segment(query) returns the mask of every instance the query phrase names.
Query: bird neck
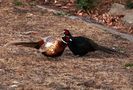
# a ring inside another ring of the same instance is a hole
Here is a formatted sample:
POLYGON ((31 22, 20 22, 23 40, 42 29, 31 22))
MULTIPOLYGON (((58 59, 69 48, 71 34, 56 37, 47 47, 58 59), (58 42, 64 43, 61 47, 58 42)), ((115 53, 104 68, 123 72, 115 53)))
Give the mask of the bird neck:
POLYGON ((45 43, 44 40, 41 40, 38 42, 39 46, 43 45, 45 43))
POLYGON ((62 41, 62 45, 65 47, 67 47, 68 44, 66 42, 62 41))
POLYGON ((66 43, 63 39, 62 42, 63 46, 67 46, 67 41, 66 43))

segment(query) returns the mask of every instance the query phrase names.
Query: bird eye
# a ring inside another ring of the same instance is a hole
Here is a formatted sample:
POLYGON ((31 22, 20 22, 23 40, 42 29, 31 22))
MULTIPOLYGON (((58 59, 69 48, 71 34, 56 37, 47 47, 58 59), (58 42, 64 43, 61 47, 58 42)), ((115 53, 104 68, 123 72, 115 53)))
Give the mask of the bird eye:
POLYGON ((72 41, 72 39, 68 39, 71 41, 72 41))

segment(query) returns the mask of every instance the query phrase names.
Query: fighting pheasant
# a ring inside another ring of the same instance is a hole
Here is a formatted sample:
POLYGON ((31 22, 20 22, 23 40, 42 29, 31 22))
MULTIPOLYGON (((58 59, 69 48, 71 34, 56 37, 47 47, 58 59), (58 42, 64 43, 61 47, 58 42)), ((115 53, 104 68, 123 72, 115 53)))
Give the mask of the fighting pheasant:
POLYGON ((92 40, 86 37, 80 36, 75 37, 71 35, 72 34, 68 31, 70 30, 64 29, 64 36, 62 38, 65 43, 67 43, 67 45, 74 55, 84 56, 85 55, 89 52, 93 52, 97 50, 103 51, 104 52, 114 54, 112 53, 117 53, 122 54, 122 53, 117 51, 113 49, 111 49, 107 47, 99 45, 92 40))
POLYGON ((29 47, 37 49, 44 55, 48 57, 56 57, 61 56, 65 49, 67 45, 66 44, 66 43, 61 40, 54 38, 50 36, 46 36, 48 37, 43 38, 40 40, 36 42, 32 42, 18 41, 10 42, 4 46, 13 45, 19 45, 27 47, 29 47))

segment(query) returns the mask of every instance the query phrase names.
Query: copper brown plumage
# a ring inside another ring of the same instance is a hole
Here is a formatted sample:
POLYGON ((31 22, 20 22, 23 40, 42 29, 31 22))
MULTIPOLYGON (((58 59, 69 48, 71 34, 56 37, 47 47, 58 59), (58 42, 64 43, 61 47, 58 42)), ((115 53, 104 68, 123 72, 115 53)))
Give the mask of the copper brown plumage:
POLYGON ((56 38, 50 37, 52 36, 48 36, 44 38, 43 38, 40 40, 36 42, 32 42, 20 41, 10 42, 4 46, 13 45, 19 45, 27 47, 35 48, 39 50, 42 54, 48 57, 56 57, 61 56, 65 49, 67 45, 66 46, 66 42, 65 44, 62 40, 56 38))

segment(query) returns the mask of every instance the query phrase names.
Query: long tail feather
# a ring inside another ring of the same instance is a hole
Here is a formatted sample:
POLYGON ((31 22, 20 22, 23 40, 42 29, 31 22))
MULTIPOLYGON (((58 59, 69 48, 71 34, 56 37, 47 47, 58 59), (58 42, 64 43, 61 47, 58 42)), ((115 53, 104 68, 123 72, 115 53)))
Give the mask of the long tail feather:
POLYGON ((104 52, 111 54, 119 54, 123 55, 128 56, 128 55, 122 52, 116 51, 118 50, 113 49, 103 46, 98 45, 97 49, 104 52))
POLYGON ((10 42, 3 46, 6 47, 10 45, 19 45, 27 47, 36 48, 38 47, 38 42, 32 42, 20 41, 12 41, 14 42, 10 42))

